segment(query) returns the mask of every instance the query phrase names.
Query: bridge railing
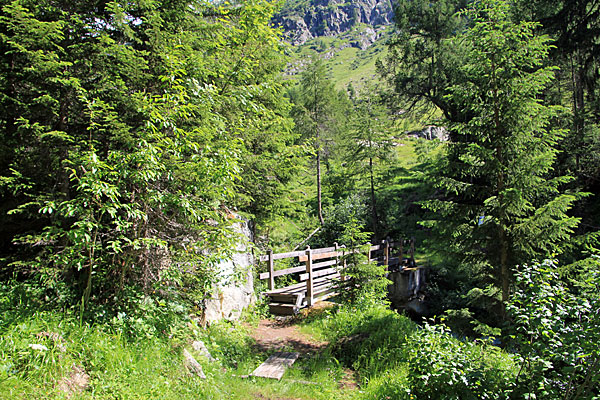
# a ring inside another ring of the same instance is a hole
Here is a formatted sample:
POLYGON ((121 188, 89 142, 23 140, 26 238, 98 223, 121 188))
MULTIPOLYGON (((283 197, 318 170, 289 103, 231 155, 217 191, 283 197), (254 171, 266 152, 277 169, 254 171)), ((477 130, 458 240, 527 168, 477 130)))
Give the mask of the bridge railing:
MULTIPOLYGON (((267 262, 267 271, 259 274, 261 280, 268 279, 269 291, 275 291, 275 278, 296 273, 299 283, 305 282, 306 302, 310 307, 316 294, 324 296, 330 294, 331 290, 320 283, 324 280, 318 278, 331 279, 343 278, 343 260, 345 255, 349 254, 349 250, 336 244, 332 247, 313 249, 309 247, 303 250, 281 253, 275 253, 271 250, 259 257, 259 262, 267 262), (276 269, 275 261, 296 258, 299 265, 282 269, 276 269), (315 289, 315 279, 319 280, 320 287, 315 289)), ((369 261, 379 263, 388 267, 390 271, 405 264, 412 266, 414 262, 415 243, 414 238, 409 240, 402 240, 395 242, 384 240, 379 244, 369 246, 367 254, 369 261)))

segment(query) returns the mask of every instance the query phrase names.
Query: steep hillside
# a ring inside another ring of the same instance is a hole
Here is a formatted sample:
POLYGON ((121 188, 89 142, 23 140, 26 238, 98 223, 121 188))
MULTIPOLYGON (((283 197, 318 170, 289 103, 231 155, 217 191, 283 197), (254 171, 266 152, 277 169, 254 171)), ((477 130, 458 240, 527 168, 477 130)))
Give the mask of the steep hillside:
POLYGON ((393 8, 390 0, 361 0, 355 1, 333 0, 288 0, 281 11, 276 17, 274 22, 283 28, 287 39, 292 45, 301 45, 314 38, 324 36, 336 36, 348 31, 360 24, 365 24, 374 28, 379 26, 391 24, 393 17, 393 8))
POLYGON ((302 71, 314 55, 324 59, 331 78, 335 83, 337 89, 345 88, 351 83, 354 88, 359 90, 375 78, 375 64, 377 59, 383 57, 386 51, 385 42, 389 36, 393 19, 393 8, 390 0, 361 0, 357 1, 329 0, 288 0, 281 11, 274 19, 275 24, 282 27, 286 39, 291 45, 290 53, 291 59, 285 71, 286 75, 292 79, 302 71))

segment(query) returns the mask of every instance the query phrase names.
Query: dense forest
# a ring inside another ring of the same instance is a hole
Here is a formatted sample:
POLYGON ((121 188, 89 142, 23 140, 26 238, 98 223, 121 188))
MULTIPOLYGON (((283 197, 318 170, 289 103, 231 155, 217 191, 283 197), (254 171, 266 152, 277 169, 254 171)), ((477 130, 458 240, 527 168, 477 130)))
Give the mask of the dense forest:
POLYGON ((392 26, 371 77, 361 77, 359 86, 334 82, 324 38, 311 43, 310 57, 285 42, 280 21, 302 11, 319 23, 309 34, 338 34, 317 12, 351 16, 347 24, 389 20, 389 0, 369 19, 363 15, 363 2, 323 1, 205 1, 1 0, 0 5, 0 196, 0 398, 157 398, 592 399, 600 397, 600 107, 600 2, 587 0, 395 0, 392 26), (302 320, 301 326, 330 343, 320 356, 304 360, 297 381, 279 387, 241 378, 260 355, 244 329, 267 315, 259 282, 255 287, 257 302, 245 315, 245 324, 224 322, 202 327, 203 310, 222 284, 244 276, 224 276, 220 268, 245 239, 237 228, 241 222, 251 227, 253 253, 338 244, 350 247, 387 238, 415 237, 418 244, 417 261, 427 268, 426 311, 411 318, 389 309, 384 270, 359 257, 352 260, 355 285, 328 310, 302 320), (207 382, 182 372, 181 350, 194 339, 202 339, 221 364, 206 365, 207 382), (414 132, 433 125, 445 135, 432 140, 414 138, 414 132), (351 370, 361 390, 347 390, 336 383, 351 370), (293 54, 305 56, 296 75, 288 73, 293 54), (79 390, 63 383, 83 374, 89 381, 79 390), (314 390, 305 388, 306 379, 316 381, 314 390))

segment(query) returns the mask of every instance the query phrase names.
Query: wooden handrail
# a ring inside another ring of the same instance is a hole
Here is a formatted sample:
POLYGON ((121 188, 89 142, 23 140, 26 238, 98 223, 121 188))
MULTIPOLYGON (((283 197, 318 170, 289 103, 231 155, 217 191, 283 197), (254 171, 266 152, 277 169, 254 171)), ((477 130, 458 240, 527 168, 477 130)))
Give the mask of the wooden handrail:
MULTIPOLYGON (((259 279, 269 279, 269 289, 274 290, 274 278, 280 276, 302 272, 306 272, 303 275, 304 278, 308 272, 306 265, 308 261, 308 250, 310 250, 311 264, 313 269, 318 268, 322 265, 338 265, 341 257, 351 253, 343 246, 338 246, 337 244, 333 247, 313 249, 309 247, 305 250, 282 253, 274 253, 271 249, 265 255, 261 255, 258 259, 262 262, 268 262, 268 271, 259 274, 259 279), (274 261, 287 258, 298 258, 298 261, 305 264, 305 265, 278 270, 274 270, 274 261), (314 261, 327 259, 330 258, 335 258, 335 262, 329 261, 314 263, 314 261)), ((407 240, 401 240, 397 242, 393 242, 388 239, 382 240, 381 244, 370 246, 368 252, 369 261, 378 261, 383 263, 383 265, 390 266, 390 260, 395 259, 393 250, 399 250, 398 259, 401 264, 404 254, 405 244, 408 243, 408 254, 411 265, 414 264, 415 240, 412 238, 407 240), (372 259, 371 254, 378 252, 382 253, 372 259)), ((352 252, 358 252, 361 250, 356 249, 352 252)))

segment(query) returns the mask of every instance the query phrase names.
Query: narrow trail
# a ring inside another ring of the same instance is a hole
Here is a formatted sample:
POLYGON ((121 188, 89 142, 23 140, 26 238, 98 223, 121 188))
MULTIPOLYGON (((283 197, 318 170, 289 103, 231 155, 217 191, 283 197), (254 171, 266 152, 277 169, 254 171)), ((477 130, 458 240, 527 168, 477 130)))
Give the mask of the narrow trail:
MULTIPOLYGON (((305 359, 319 356, 329 344, 327 341, 322 341, 302 332, 297 324, 298 319, 289 317, 278 317, 274 318, 261 320, 257 327, 251 329, 251 336, 256 342, 255 346, 257 350, 266 353, 270 353, 278 351, 295 351, 300 353, 300 357, 305 359)), ((358 385, 355 374, 351 369, 344 369, 345 377, 338 382, 341 389, 352 390, 358 390, 358 385)), ((267 397, 261 394, 258 398, 262 399, 277 400, 288 400, 288 398, 274 397, 267 397)), ((312 310, 312 312, 319 312, 319 306, 312 310)), ((311 311, 303 310, 305 314, 311 311)))
POLYGON ((299 328, 292 319, 265 319, 260 321, 258 327, 253 331, 251 335, 256 342, 257 349, 263 352, 290 350, 298 351, 303 357, 309 357, 316 354, 327 346, 329 342, 319 341, 301 332, 299 328))

